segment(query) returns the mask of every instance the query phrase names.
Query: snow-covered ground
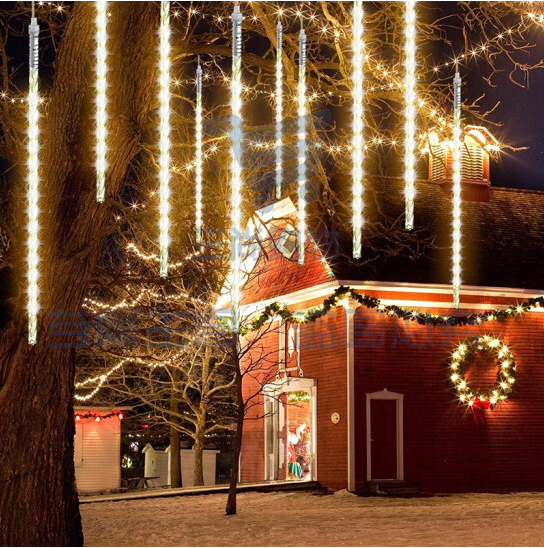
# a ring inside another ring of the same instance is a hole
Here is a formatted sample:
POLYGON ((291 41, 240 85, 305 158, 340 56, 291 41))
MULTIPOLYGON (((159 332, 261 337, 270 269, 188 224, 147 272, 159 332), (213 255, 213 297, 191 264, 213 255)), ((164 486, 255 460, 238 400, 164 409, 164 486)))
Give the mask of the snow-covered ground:
POLYGON ((226 494, 219 494, 86 504, 81 506, 86 546, 384 546, 392 545, 401 546, 544 546, 544 493, 451 495, 411 499, 377 498, 363 498, 341 491, 331 496, 308 492, 247 493, 239 494, 238 515, 228 517, 223 514, 226 494))

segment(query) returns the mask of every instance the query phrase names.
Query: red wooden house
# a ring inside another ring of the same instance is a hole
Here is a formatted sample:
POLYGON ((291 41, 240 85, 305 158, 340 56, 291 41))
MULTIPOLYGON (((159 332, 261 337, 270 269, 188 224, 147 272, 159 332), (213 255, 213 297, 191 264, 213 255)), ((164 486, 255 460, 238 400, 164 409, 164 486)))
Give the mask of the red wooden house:
MULTIPOLYGON (((300 314, 320 305, 341 285, 380 300, 382 307, 390 305, 445 317, 508 309, 508 319, 495 321, 487 315, 464 326, 435 325, 361 304, 354 298, 345 298, 313 324, 281 322, 262 339, 271 363, 258 404, 250 408, 245 426, 241 462, 241 481, 314 479, 326 487, 361 492, 395 481, 405 481, 427 492, 521 489, 544 489, 544 316, 537 307, 508 308, 544 293, 544 192, 491 187, 488 178, 463 178, 463 266, 460 310, 452 310, 451 267, 451 203, 447 173, 441 173, 440 181, 418 181, 415 214, 417 237, 399 253, 385 257, 376 250, 390 240, 377 236, 363 252, 364 264, 351 259, 351 234, 315 235, 308 241, 305 265, 298 266, 296 244, 296 207, 288 197, 258 212, 263 225, 257 230, 265 244, 248 263, 253 275, 244 288, 245 311, 258 310, 275 301, 300 314), (459 347, 467 337, 486 335, 502 350, 494 354, 479 344, 464 356, 462 376, 467 387, 453 381, 459 347), (516 382, 500 374, 502 351, 515 358, 516 382), (502 380, 508 384, 508 398, 500 390, 493 395, 493 386, 502 380), (430 243, 423 249, 418 244, 422 239, 430 243)), ((373 182, 377 206, 368 205, 367 217, 376 219, 386 211, 394 219, 401 216, 404 207, 402 181, 373 182)), ((245 377, 245 393, 256 391, 256 376, 245 377)))

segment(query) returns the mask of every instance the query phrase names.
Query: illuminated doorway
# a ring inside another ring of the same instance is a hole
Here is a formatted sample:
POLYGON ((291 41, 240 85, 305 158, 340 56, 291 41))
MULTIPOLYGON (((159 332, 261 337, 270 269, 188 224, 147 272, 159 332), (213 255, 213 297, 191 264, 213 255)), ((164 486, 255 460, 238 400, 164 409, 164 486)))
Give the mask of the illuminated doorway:
POLYGON ((316 388, 314 379, 289 378, 265 386, 264 422, 265 438, 265 479, 272 481, 309 481, 316 479, 316 428, 315 424, 316 408, 316 388))

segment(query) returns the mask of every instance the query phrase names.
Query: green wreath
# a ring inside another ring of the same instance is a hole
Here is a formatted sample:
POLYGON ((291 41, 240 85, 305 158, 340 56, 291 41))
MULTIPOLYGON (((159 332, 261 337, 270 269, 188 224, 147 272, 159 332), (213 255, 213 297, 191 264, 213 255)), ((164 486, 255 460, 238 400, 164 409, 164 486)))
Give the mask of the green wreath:
POLYGON ((451 357, 450 366, 450 381, 460 402, 472 407, 487 409, 505 400, 512 391, 516 378, 516 365, 514 357, 506 345, 498 338, 488 335, 471 336, 457 346, 451 357), (496 385, 486 393, 476 393, 468 385, 464 377, 464 368, 467 358, 477 350, 483 350, 492 354, 498 366, 496 385))

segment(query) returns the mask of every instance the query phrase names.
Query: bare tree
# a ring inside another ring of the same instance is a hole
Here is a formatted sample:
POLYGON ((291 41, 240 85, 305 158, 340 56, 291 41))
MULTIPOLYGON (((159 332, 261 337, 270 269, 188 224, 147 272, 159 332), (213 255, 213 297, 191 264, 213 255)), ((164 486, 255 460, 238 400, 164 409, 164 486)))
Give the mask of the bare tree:
MULTIPOLYGON (((8 545, 33 544, 82 544, 82 537, 74 483, 73 454, 73 395, 75 330, 82 305, 91 283, 107 285, 113 277, 103 277, 99 265, 104 254, 111 253, 111 235, 139 214, 130 204, 145 197, 154 208, 156 136, 150 117, 156 87, 158 4, 150 2, 111 2, 109 29, 109 148, 106 204, 95 204, 94 150, 91 140, 93 90, 89 68, 92 64, 94 28, 93 2, 76 2, 67 6, 45 3, 37 9, 43 28, 43 113, 41 127, 41 290, 38 344, 30 348, 26 342, 24 196, 24 163, 25 89, 19 89, 24 64, 18 48, 30 14, 17 3, 2 11, 0 21, 0 156, 6 167, 0 192, 2 242, 9 247, 2 250, 0 269, 10 269, 18 284, 12 300, 13 314, 0 335, 0 461, 7 464, 0 469, 0 515, 9 515, 9 527, 0 528, 0 543, 8 545), (40 519, 28 520, 40 508, 40 519)), ((351 100, 351 3, 339 2, 277 5, 270 2, 244 3, 244 100, 256 107, 245 119, 248 148, 258 157, 262 149, 250 140, 253 130, 272 119, 276 20, 280 16, 284 23, 285 95, 295 97, 297 81, 297 34, 303 17, 308 38, 308 98, 311 109, 342 113, 315 132, 315 145, 323 150, 311 179, 317 194, 311 208, 311 226, 328 226, 334 221, 349 227, 345 180, 350 170, 349 128, 343 122, 351 100)), ((451 117, 449 85, 452 67, 479 59, 479 69, 486 84, 495 85, 498 70, 508 70, 513 83, 526 86, 531 69, 542 68, 541 60, 531 61, 531 32, 540 22, 523 2, 460 2, 456 11, 447 11, 438 3, 420 3, 419 39, 455 50, 453 58, 431 55, 426 48, 418 48, 418 126, 424 134, 432 125, 448 135, 451 117)), ((231 52, 229 16, 233 3, 174 2, 175 51, 173 172, 177 191, 172 206, 177 213, 171 236, 180 248, 193 246, 185 237, 192 219, 194 68, 197 54, 203 55, 208 93, 205 106, 208 119, 228 115, 227 87, 231 52)), ((403 11, 402 2, 369 3, 365 19, 365 59, 367 151, 366 171, 378 177, 400 174, 404 100, 402 84, 403 11)), ((228 240, 222 231, 228 226, 228 135, 218 130, 207 135, 208 184, 204 203, 207 226, 217 230, 216 246, 224 250, 228 240)), ((365 243, 379 254, 421 253, 421 231, 405 232, 396 218, 365 224, 365 243), (390 245, 382 246, 384 236, 390 245)), ((467 99, 462 107, 466 120, 499 124, 493 109, 484 109, 481 96, 467 99)), ((245 219, 252 214, 257 197, 267 193, 266 185, 244 189, 245 219)), ((285 101, 285 118, 296 116, 294 101, 285 101)), ((224 261, 213 268, 225 278, 228 263, 224 261)), ((371 184, 365 190, 369 203, 375 198, 371 184)), ((295 181, 286 180, 286 194, 294 190, 295 181)))
POLYGON ((132 258, 125 263, 128 271, 121 284, 113 284, 98 297, 96 287, 93 298, 87 298, 84 305, 92 314, 88 331, 90 345, 79 354, 76 381, 76 398, 114 406, 129 402, 145 409, 146 422, 169 426, 171 434, 171 487, 180 487, 179 434, 193 439, 194 467, 194 485, 203 485, 203 454, 206 438, 219 432, 233 429, 232 398, 234 375, 229 353, 224 352, 225 329, 217 324, 213 308, 217 295, 210 291, 209 280, 201 271, 190 288, 185 287, 183 279, 202 269, 202 262, 197 258, 180 262, 166 284, 160 279, 157 256, 141 254, 133 244, 129 244, 127 252, 132 258))

